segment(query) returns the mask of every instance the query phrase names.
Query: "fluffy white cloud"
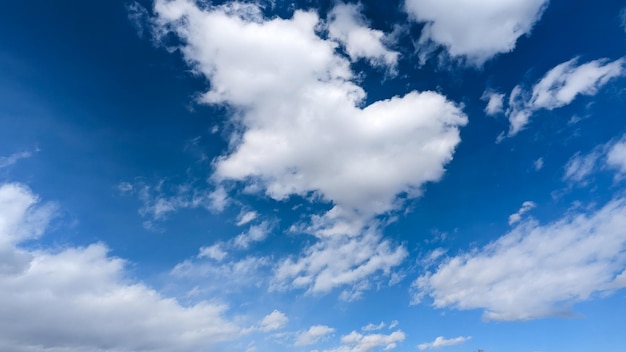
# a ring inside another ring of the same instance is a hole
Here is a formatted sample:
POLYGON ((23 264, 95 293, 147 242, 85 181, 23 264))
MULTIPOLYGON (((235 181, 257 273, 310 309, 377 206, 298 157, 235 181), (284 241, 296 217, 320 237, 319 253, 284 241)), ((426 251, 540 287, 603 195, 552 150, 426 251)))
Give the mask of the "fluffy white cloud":
POLYGON ((297 346, 305 346, 312 345, 317 343, 325 336, 334 332, 336 330, 328 326, 322 325, 314 325, 307 330, 297 334, 294 345, 297 346))
POLYGON ((626 266, 626 198, 618 198, 589 214, 571 214, 548 224, 542 225, 531 219, 522 222, 506 235, 480 249, 443 260, 434 272, 428 272, 414 281, 414 304, 427 295, 432 297, 435 308, 450 307, 460 309, 485 309, 485 319, 502 320, 525 320, 549 316, 569 314, 569 307, 575 302, 587 300, 595 294, 607 294, 618 288, 626 287, 626 280, 620 279, 624 274, 626 266))
POLYGON ((599 89, 611 80, 624 74, 625 62, 623 58, 613 61, 606 59, 599 59, 578 65, 578 57, 553 67, 532 89, 532 92, 527 92, 520 86, 516 86, 511 93, 509 100, 509 107, 506 112, 510 123, 509 136, 515 135, 527 125, 533 113, 538 110, 543 109, 552 110, 569 104, 579 95, 595 95, 599 89))
POLYGON ((608 166, 618 171, 620 177, 626 175, 626 134, 622 138, 611 146, 608 152, 606 162, 608 166))
POLYGON ((353 61, 363 58, 368 59, 373 66, 384 65, 392 69, 396 65, 399 54, 386 48, 384 43, 385 35, 382 31, 372 29, 367 26, 367 22, 361 14, 361 10, 360 5, 339 3, 329 12, 328 29, 328 33, 330 38, 337 41, 343 45, 347 53, 353 61))
MULTIPOLYGON (((509 52, 513 50, 519 37, 530 32, 533 26, 539 19, 549 0, 500 0, 496 1, 470 0, 461 1, 453 0, 405 0, 405 10, 414 21, 425 23, 420 40, 421 45, 440 45, 446 48, 450 56, 467 58, 473 64, 480 65, 497 54, 509 52)), ((428 48, 419 50, 433 50, 428 48)))
POLYGON ((217 261, 221 261, 229 254, 222 248, 223 246, 220 242, 211 246, 205 247, 201 247, 199 251, 198 258, 209 258, 217 261))
POLYGON ((419 344, 418 347, 419 350, 423 350, 443 347, 456 345, 464 342, 472 338, 470 337, 463 337, 463 336, 455 338, 447 339, 442 336, 438 336, 434 341, 426 343, 419 344))
POLYGON ((531 201, 527 201, 523 203, 521 208, 515 213, 509 216, 509 225, 512 225, 520 221, 521 221, 523 215, 530 211, 531 210, 536 207, 535 203, 531 201))
POLYGON ((156 0, 154 22, 157 34, 175 33, 183 42, 178 48, 189 65, 210 82, 210 90, 199 98, 204 103, 229 105, 234 112, 229 121, 235 126, 228 153, 216 159, 213 179, 219 182, 232 180, 244 183, 248 189, 262 190, 271 198, 281 200, 294 195, 334 203, 335 207, 329 213, 313 218, 309 232, 319 237, 349 235, 357 238, 323 239, 307 248, 301 258, 287 260, 278 267, 277 274, 282 287, 309 287, 310 292, 326 292, 336 286, 358 284, 363 288, 367 276, 381 271, 386 273, 406 256, 406 249, 396 248, 379 236, 362 235, 361 231, 374 216, 395 209, 398 205, 397 195, 402 193, 409 197, 417 197, 423 184, 440 179, 460 140, 459 128, 467 123, 467 118, 458 106, 436 92, 413 92, 364 105, 366 92, 356 84, 350 61, 336 49, 342 44, 350 56, 393 62, 397 56, 383 47, 381 32, 368 29, 356 6, 340 4, 330 11, 329 38, 320 37, 318 30, 323 23, 315 12, 296 11, 292 18, 264 18, 257 5, 233 2, 220 6, 199 6, 192 0, 156 0), (346 252, 346 258, 338 261, 334 255, 346 252), (367 259, 356 252, 369 253, 367 259))
POLYGON ((288 321, 287 316, 283 313, 275 309, 273 312, 264 317, 260 323, 260 330, 266 332, 273 331, 281 329, 285 327, 288 321))
POLYGON ((443 165, 450 161, 455 147, 459 142, 459 127, 467 123, 467 118, 456 105, 435 92, 413 93, 361 107, 366 92, 352 81, 354 77, 349 61, 335 52, 336 42, 318 37, 315 29, 320 23, 316 13, 297 11, 291 19, 263 19, 255 6, 236 3, 201 10, 191 0, 156 1, 156 23, 162 30, 175 32, 185 43, 180 49, 187 61, 210 80, 211 90, 203 95, 203 101, 210 103, 225 103, 242 109, 231 120, 241 128, 242 133, 231 136, 232 152, 216 160, 215 179, 231 179, 257 183, 274 199, 283 199, 293 194, 304 195, 315 192, 325 200, 370 213, 378 213, 391 209, 396 193, 419 188, 425 182, 438 180, 444 172, 443 165))
POLYGON ((163 297, 156 291, 141 283, 133 282, 126 276, 123 259, 108 256, 105 245, 95 244, 86 247, 57 249, 52 251, 42 249, 30 250, 18 247, 21 241, 38 237, 43 233, 52 213, 50 206, 37 204, 39 199, 27 188, 18 184, 5 184, 0 186, 0 310, 3 316, 11 319, 0 319, 0 350, 21 352, 50 351, 74 352, 173 351, 195 351, 201 348, 211 350, 213 344, 239 336, 240 329, 222 316, 227 307, 204 302, 191 306, 183 306, 174 299, 163 297))
POLYGON ((483 93, 482 99, 488 102, 485 108, 485 114, 492 116, 497 114, 503 112, 503 106, 504 106, 503 102, 505 95, 503 94, 488 90, 483 93))
POLYGON ((361 334, 355 331, 341 337, 342 346, 331 350, 326 350, 326 352, 367 352, 381 347, 385 350, 391 350, 396 348, 398 343, 403 341, 405 338, 405 334, 401 331, 396 331, 388 335, 382 334, 361 334))

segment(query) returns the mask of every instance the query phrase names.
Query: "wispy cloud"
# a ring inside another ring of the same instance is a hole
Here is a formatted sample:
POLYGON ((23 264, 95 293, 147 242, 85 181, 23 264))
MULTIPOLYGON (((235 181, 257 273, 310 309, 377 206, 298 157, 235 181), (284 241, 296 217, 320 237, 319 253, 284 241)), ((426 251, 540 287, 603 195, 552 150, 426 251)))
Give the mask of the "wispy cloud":
POLYGON ((415 290, 414 303, 420 302, 426 295, 432 297, 434 306, 439 308, 474 309, 481 308, 485 310, 484 318, 494 320, 526 320, 549 316, 570 314, 569 309, 573 303, 589 299, 596 294, 607 294, 620 287, 626 287, 626 282, 618 279, 624 271, 624 250, 626 242, 626 199, 619 198, 609 202, 599 209, 588 214, 569 215, 550 223, 543 225, 532 219, 522 221, 511 231, 497 240, 477 250, 443 259, 435 270, 422 275, 413 284, 415 290))
POLYGON ((512 91, 509 98, 509 105, 506 113, 510 123, 509 136, 515 135, 527 125, 535 112, 542 109, 551 110, 570 104, 578 95, 595 95, 601 87, 605 85, 611 80, 624 74, 625 60, 621 58, 614 61, 607 59, 598 59, 578 65, 579 58, 574 58, 556 66, 546 73, 544 77, 535 84, 530 92, 525 90, 522 86, 516 86, 512 91))
POLYGON ((33 155, 33 152, 29 151, 22 151, 24 152, 19 152, 12 154, 8 156, 0 156, 0 169, 8 167, 13 165, 17 163, 19 160, 29 158, 33 155))
POLYGON ((435 349, 437 348, 451 346, 463 343, 472 338, 470 336, 464 338, 463 336, 449 339, 444 338, 443 336, 438 336, 434 341, 426 343, 419 344, 418 347, 419 350, 435 349))

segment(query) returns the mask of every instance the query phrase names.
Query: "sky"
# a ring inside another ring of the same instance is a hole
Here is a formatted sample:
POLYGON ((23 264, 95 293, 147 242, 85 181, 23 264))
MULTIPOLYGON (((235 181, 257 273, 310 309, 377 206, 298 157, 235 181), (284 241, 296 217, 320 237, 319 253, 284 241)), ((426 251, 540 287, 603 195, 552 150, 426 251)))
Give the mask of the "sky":
POLYGON ((397 351, 494 352, 623 351, 626 310, 626 10, 621 0, 414 0, 392 1, 259 0, 241 1, 171 0, 49 1, 0 2, 0 350, 12 352, 122 352, 295 351, 340 352, 397 351))

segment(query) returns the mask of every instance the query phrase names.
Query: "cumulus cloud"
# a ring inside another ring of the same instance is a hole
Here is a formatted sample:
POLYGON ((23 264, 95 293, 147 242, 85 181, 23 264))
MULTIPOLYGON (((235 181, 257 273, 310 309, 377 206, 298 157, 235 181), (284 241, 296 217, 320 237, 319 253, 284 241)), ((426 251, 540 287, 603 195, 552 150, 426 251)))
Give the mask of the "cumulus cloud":
POLYGON ((618 198, 607 203, 603 207, 588 214, 572 214, 547 224, 540 224, 532 219, 523 221, 507 234, 480 249, 444 259, 433 272, 428 272, 417 279, 413 285, 415 292, 413 299, 416 304, 426 296, 431 296, 434 306, 439 308, 448 307, 459 309, 485 309, 484 318, 492 320, 524 320, 569 314, 570 305, 600 295, 604 295, 626 286, 626 280, 620 279, 624 274, 626 266, 626 199, 618 198))
POLYGON ((388 335, 382 334, 363 334, 353 331, 350 334, 342 336, 341 340, 342 345, 336 349, 326 350, 326 352, 367 352, 378 348, 382 348, 385 350, 391 350, 396 348, 398 343, 403 341, 405 338, 405 334, 401 331, 396 331, 388 335))
POLYGON ((264 317, 260 323, 260 330, 266 332, 273 331, 281 329, 285 327, 288 321, 287 316, 283 313, 275 309, 273 312, 264 317))
POLYGON ((108 255, 108 249, 102 244, 51 250, 40 249, 32 250, 19 247, 22 241, 42 236, 53 213, 49 205, 39 203, 38 197, 22 184, 2 184, 0 188, 0 310, 7 319, 0 319, 0 349, 19 352, 50 351, 76 352, 80 351, 109 352, 136 351, 195 351, 201 348, 211 349, 212 345, 238 336, 240 328, 223 317, 226 306, 203 302, 190 306, 183 306, 174 299, 165 297, 153 289, 141 283, 130 281, 124 269, 125 261, 108 255))
POLYGON ((455 345, 463 343, 472 337, 463 337, 463 336, 455 338, 447 339, 442 336, 438 336, 433 342, 423 343, 418 345, 418 349, 421 350, 431 349, 455 345))
POLYGON ((329 12, 328 19, 328 33, 330 38, 337 41, 342 44, 351 60, 355 61, 361 58, 368 59, 372 65, 378 66, 383 65, 393 69, 397 62, 399 54, 386 48, 384 43, 385 35, 382 31, 369 28, 365 19, 361 14, 361 5, 339 3, 329 12))
POLYGON ((382 32, 367 28, 357 6, 339 4, 329 12, 329 38, 320 37, 318 30, 323 23, 315 12, 296 11, 291 18, 264 18, 256 4, 232 2, 219 6, 199 6, 191 0, 156 0, 153 23, 158 35, 174 34, 183 42, 178 48, 191 68, 210 82, 210 89, 199 97, 202 103, 228 105, 235 111, 228 121, 236 127, 229 139, 229 151, 214 161, 215 171, 212 177, 216 182, 238 181, 250 190, 257 189, 273 199, 282 200, 295 195, 314 201, 333 203, 333 211, 311 219, 310 233, 318 237, 349 236, 357 238, 321 239, 304 250, 304 255, 296 259, 290 258, 277 267, 277 276, 283 287, 308 287, 311 292, 326 292, 333 287, 358 283, 362 288, 366 276, 379 272, 387 272, 407 255, 405 249, 395 248, 381 237, 361 234, 373 217, 398 208, 398 194, 416 198, 425 183, 440 180, 460 140, 460 128, 467 123, 467 118, 458 106, 436 92, 414 92, 365 105, 366 92, 357 84, 350 60, 360 57, 392 63, 397 55, 384 47, 382 32), (372 259, 365 259, 353 250, 344 261, 330 255, 354 248, 361 244, 372 259), (342 45, 349 57, 343 55, 337 46, 342 45), (337 277, 331 280, 325 277, 331 273, 337 277))
POLYGON ((226 258, 228 254, 222 247, 224 246, 220 243, 211 246, 205 247, 201 247, 199 251, 198 258, 209 258, 217 261, 221 261, 226 258))
POLYGON ((482 100, 487 101, 487 104, 485 108, 485 114, 492 116, 497 114, 503 112, 503 107, 504 103, 503 103, 505 95, 503 94, 488 90, 484 92, 482 96, 482 100))
POLYGON ((307 330, 297 334, 294 345, 297 346, 306 346, 315 344, 319 342, 323 338, 327 335, 332 333, 336 330, 328 326, 322 325, 314 325, 307 330))
POLYGON ((552 69, 538 82, 534 85, 531 92, 526 91, 520 86, 516 86, 511 93, 509 99, 509 106, 506 112, 510 123, 509 136, 515 135, 527 125, 533 113, 541 109, 552 110, 570 104, 578 95, 595 95, 599 89, 611 80, 624 74, 625 62, 623 58, 613 61, 606 59, 599 59, 578 65, 578 57, 558 65, 552 69))
POLYGON ((512 225, 520 221, 521 221, 523 215, 530 211, 531 210, 536 207, 535 203, 531 201, 525 201, 522 205, 522 207, 515 213, 509 216, 508 223, 509 221, 509 225, 512 225))
POLYGON ((498 54, 512 51, 515 47, 518 38, 529 33, 534 25, 540 18, 549 0, 505 0, 495 1, 473 0, 462 1, 450 0, 406 0, 405 9, 411 19, 425 24, 419 42, 423 46, 417 50, 433 51, 429 46, 435 45, 444 47, 450 56, 456 58, 465 58, 470 62, 476 65, 481 65, 486 61, 498 54))

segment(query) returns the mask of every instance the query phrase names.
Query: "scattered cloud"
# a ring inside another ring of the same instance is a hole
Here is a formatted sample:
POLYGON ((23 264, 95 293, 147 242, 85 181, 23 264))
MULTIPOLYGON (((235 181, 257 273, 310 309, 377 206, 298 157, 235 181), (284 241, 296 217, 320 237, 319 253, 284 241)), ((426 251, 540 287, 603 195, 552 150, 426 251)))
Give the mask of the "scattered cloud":
POLYGON ((624 74, 625 64, 624 57, 614 61, 607 59, 599 59, 578 65, 578 57, 558 65, 552 69, 538 82, 534 86, 531 92, 526 91, 519 85, 512 90, 509 99, 509 106, 506 112, 510 123, 509 137, 515 135, 528 124, 533 113, 541 109, 552 110, 570 104, 578 95, 595 95, 599 89, 611 80, 624 74))
POLYGON ((371 323, 361 328, 362 331, 375 331, 380 330, 384 328, 386 324, 383 322, 378 323, 380 324, 375 324, 371 323))
POLYGON ((29 158, 31 157, 33 153, 29 151, 22 151, 24 152, 19 152, 12 154, 8 156, 0 156, 0 169, 8 167, 13 165, 19 161, 19 160, 29 158))
POLYGON ((522 207, 515 213, 509 216, 508 222, 510 226, 511 225, 515 224, 521 221, 523 215, 524 215, 528 212, 536 207, 535 203, 531 201, 525 201, 522 205, 522 207))
POLYGON ((230 200, 227 191, 221 186, 217 186, 212 190, 207 186, 200 186, 192 182, 185 183, 171 187, 164 178, 154 185, 150 185, 142 181, 133 183, 129 182, 122 182, 117 185, 117 190, 124 195, 136 195, 143 204, 139 210, 140 215, 148 219, 144 223, 145 229, 153 229, 155 222, 164 220, 173 213, 182 209, 188 209, 203 208, 209 211, 216 212, 221 212, 229 204, 230 200))
POLYGON ((288 321, 288 319, 286 315, 278 310, 274 310, 273 312, 264 317, 260 323, 260 330, 264 332, 276 331, 285 327, 288 321))
POLYGON ((132 2, 128 4, 127 3, 126 8, 130 22, 134 27, 138 36, 141 38, 143 38, 146 26, 149 22, 150 16, 148 10, 137 2, 132 2))
POLYGON ((544 159, 540 157, 534 162, 534 167, 536 171, 540 171, 543 168, 544 164, 544 159))
POLYGON ((624 30, 626 33, 626 7, 621 10, 619 15, 620 23, 621 26, 624 30))
POLYGON ((426 296, 432 297, 434 306, 438 308, 449 307, 459 309, 485 309, 484 319, 512 321, 567 315, 572 304, 592 298, 596 294, 609 294, 614 290, 626 286, 626 280, 619 279, 624 275, 626 264, 626 199, 619 198, 609 202, 601 208, 588 214, 569 214, 553 222, 543 225, 532 219, 522 221, 507 234, 480 249, 443 259, 434 272, 428 272, 417 279, 413 284, 415 291, 413 302, 418 303, 426 296))
POLYGON ((596 148, 591 152, 585 155, 584 155, 579 152, 572 156, 565 165, 565 171, 562 179, 573 184, 586 184, 586 179, 595 172, 598 166, 598 163, 602 155, 600 148, 596 148))
POLYGON ((334 332, 336 330, 328 326, 322 325, 314 325, 307 330, 297 334, 294 345, 297 346, 304 346, 313 345, 317 343, 326 336, 334 332))
POLYGON ((239 336, 240 328, 224 317, 227 306, 203 302, 190 306, 184 306, 172 298, 163 297, 160 293, 142 283, 130 280, 125 268, 125 260, 108 255, 108 249, 102 244, 94 244, 84 247, 68 247, 61 249, 27 249, 19 247, 21 242, 41 236, 54 213, 50 204, 40 204, 38 197, 22 184, 2 184, 0 190, 0 311, 11 320, 0 319, 0 350, 27 352, 37 350, 73 352, 84 351, 196 351, 239 336))
POLYGON ((272 229, 272 225, 268 221, 264 221, 257 225, 250 226, 247 232, 242 233, 233 239, 232 243, 236 248, 243 249, 247 249, 251 243, 260 242, 266 239, 272 229))
POLYGON ((228 253, 222 248, 223 246, 220 242, 211 246, 205 247, 201 247, 199 251, 198 258, 209 258, 217 261, 221 261, 227 257, 228 253))
POLYGON ((495 115, 503 112, 504 100, 505 95, 500 93, 495 92, 490 90, 488 90, 483 93, 481 99, 488 102, 485 108, 485 113, 490 116, 494 116, 495 115))
POLYGON ((236 225, 239 226, 243 226, 254 220, 258 217, 258 213, 254 211, 248 211, 246 212, 242 212, 238 217, 238 219, 236 225))
POLYGON ((361 5, 338 3, 330 12, 328 16, 328 34, 330 38, 342 44, 350 58, 353 61, 363 58, 369 60, 373 66, 384 66, 393 69, 397 63, 399 54, 386 48, 385 43, 385 35, 382 31, 369 28, 367 21, 361 13, 361 5))
POLYGON ((391 322, 388 327, 390 329, 392 329, 398 326, 399 324, 400 323, 396 320, 395 320, 391 322))
POLYGON ((451 346, 463 343, 472 338, 470 336, 466 337, 461 336, 456 338, 447 339, 442 336, 438 336, 433 342, 423 343, 418 345, 418 349, 420 350, 433 349, 443 347, 451 346))
POLYGON ((615 169, 618 173, 617 177, 620 178, 626 175, 626 134, 620 140, 616 142, 611 145, 608 151, 606 163, 610 168, 615 169))
POLYGON ((395 247, 387 240, 381 240, 379 235, 375 233, 368 233, 362 236, 352 237, 334 237, 324 238, 306 249, 302 256, 295 258, 287 258, 277 266, 273 283, 273 289, 300 288, 307 288, 307 293, 326 293, 339 286, 350 285, 356 290, 346 297, 358 298, 360 293, 369 286, 369 281, 375 278, 376 274, 388 276, 392 268, 400 264, 408 254, 404 247, 395 247))
POLYGON ((395 349, 399 343, 405 340, 405 334, 401 331, 396 331, 388 335, 382 334, 363 334, 353 331, 350 334, 342 336, 341 341, 343 345, 335 349, 327 350, 324 352, 367 352, 379 348, 383 348, 385 351, 395 349))
POLYGON ((451 0, 406 0, 405 5, 405 10, 414 21, 424 24, 419 42, 421 46, 418 50, 423 51, 433 51, 432 46, 440 46, 445 48, 450 56, 454 58, 463 58, 472 64, 480 66, 486 61, 498 54, 510 52, 514 49, 518 38, 529 33, 542 14, 548 4, 548 0, 517 0, 495 1, 486 2, 482 0, 455 1, 451 0))

